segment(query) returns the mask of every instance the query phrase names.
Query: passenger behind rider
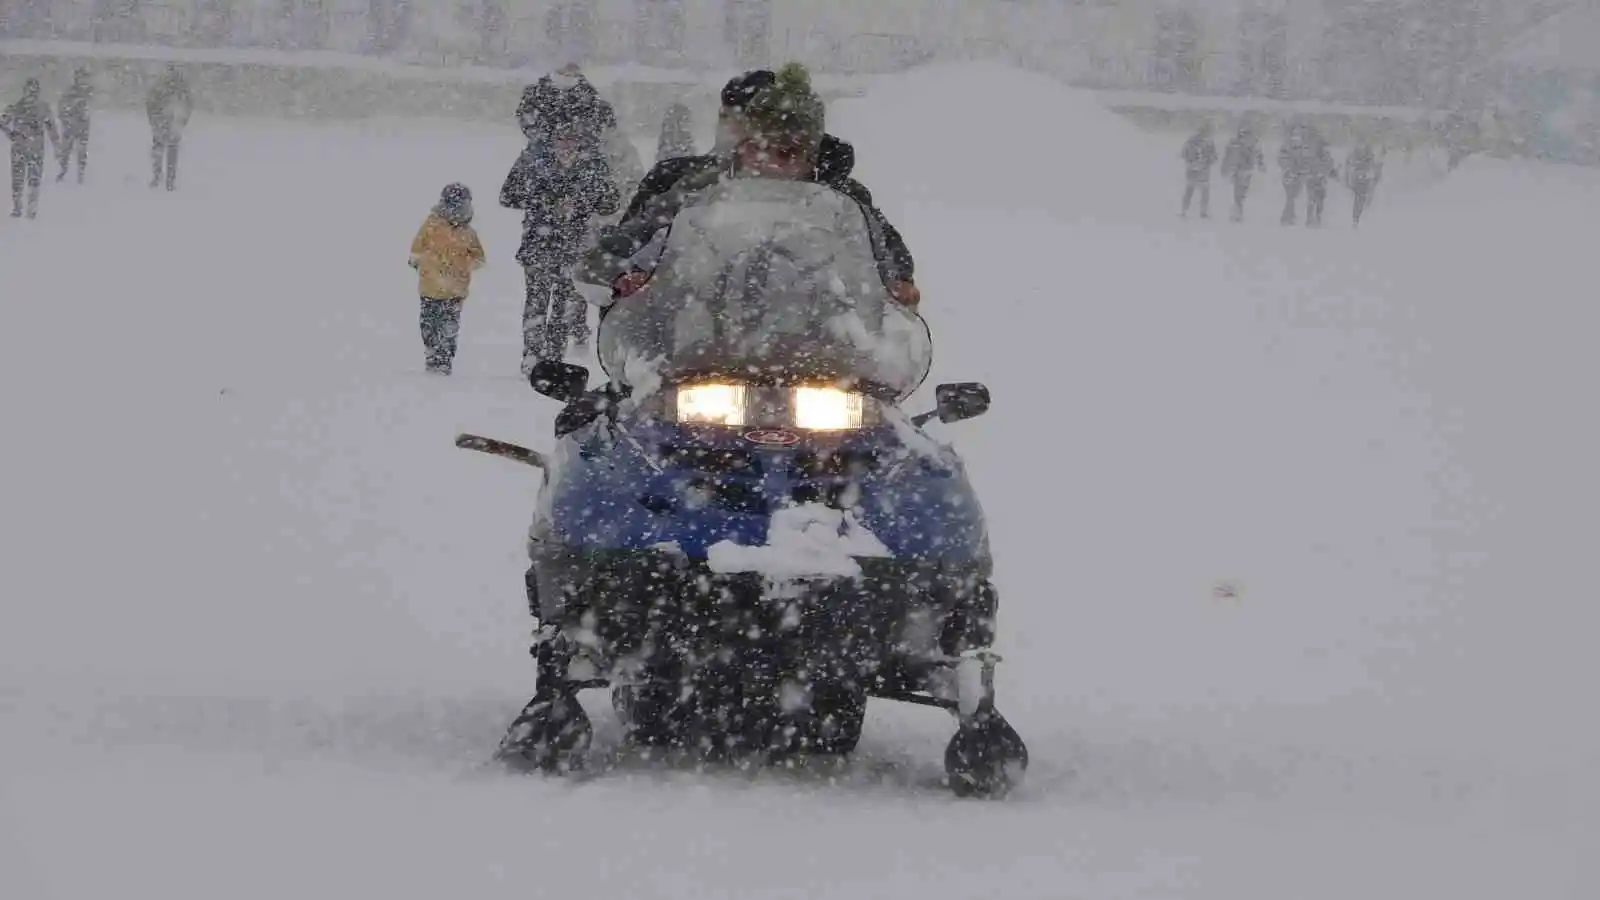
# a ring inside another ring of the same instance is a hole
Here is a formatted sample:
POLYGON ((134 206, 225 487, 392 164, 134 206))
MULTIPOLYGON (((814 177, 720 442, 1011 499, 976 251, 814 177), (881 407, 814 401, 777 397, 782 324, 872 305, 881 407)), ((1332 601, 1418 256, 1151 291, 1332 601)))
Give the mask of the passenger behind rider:
MULTIPOLYGON (((646 175, 622 216, 622 223, 639 218, 654 200, 688 179, 703 179, 710 174, 726 171, 732 163, 745 136, 747 107, 753 99, 778 81, 778 74, 770 70, 755 70, 731 79, 722 91, 715 146, 710 154, 662 160, 646 175)), ((921 294, 915 283, 915 261, 899 232, 875 205, 871 192, 851 176, 856 159, 852 145, 824 131, 812 157, 812 168, 795 177, 829 186, 855 200, 883 238, 882 268, 892 295, 906 306, 917 306, 921 294)), ((643 284, 644 277, 632 277, 628 283, 643 284)), ((791 67, 806 79, 803 68, 791 67)), ((671 224, 669 220, 658 223, 663 228, 671 224)))

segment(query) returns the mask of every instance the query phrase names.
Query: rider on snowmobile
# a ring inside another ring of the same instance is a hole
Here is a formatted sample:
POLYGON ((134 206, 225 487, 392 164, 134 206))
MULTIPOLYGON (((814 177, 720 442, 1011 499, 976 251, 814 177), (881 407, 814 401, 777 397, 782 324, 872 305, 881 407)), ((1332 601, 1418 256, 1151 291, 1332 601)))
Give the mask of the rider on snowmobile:
MULTIPOLYGON (((744 133, 747 106, 763 91, 776 83, 780 75, 772 70, 761 69, 747 72, 730 80, 721 91, 716 143, 709 154, 660 160, 643 179, 621 218, 622 223, 637 218, 652 200, 670 190, 685 178, 725 169, 730 164, 744 133)), ((874 229, 881 232, 888 256, 885 265, 892 292, 903 303, 914 307, 921 297, 915 282, 915 262, 901 235, 875 205, 871 192, 851 176, 855 162, 853 145, 823 131, 814 158, 814 168, 804 179, 827 185, 853 199, 873 222, 874 229)))
POLYGON ((699 196, 727 178, 758 177, 820 183, 853 200, 861 208, 873 240, 873 250, 884 284, 897 301, 914 308, 921 296, 907 269, 909 255, 881 213, 839 182, 852 180, 838 176, 838 162, 825 159, 825 105, 811 89, 808 71, 793 62, 774 75, 772 82, 739 101, 740 107, 724 105, 718 143, 726 148, 709 156, 669 160, 657 166, 640 189, 622 223, 603 232, 596 247, 575 273, 580 280, 611 287, 616 298, 631 296, 649 280, 650 274, 630 261, 699 196), (818 172, 831 170, 835 180, 822 181, 818 172))

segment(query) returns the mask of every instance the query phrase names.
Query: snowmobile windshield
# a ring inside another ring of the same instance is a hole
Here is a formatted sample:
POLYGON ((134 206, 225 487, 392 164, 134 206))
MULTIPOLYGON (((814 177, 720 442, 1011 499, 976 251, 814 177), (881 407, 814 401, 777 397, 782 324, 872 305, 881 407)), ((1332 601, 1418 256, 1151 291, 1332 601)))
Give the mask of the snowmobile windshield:
POLYGON ((932 346, 927 325, 916 313, 891 299, 884 285, 873 250, 876 240, 865 213, 853 200, 825 186, 804 182, 746 178, 723 181, 694 199, 673 221, 648 288, 619 302, 606 314, 599 336, 599 357, 609 376, 638 390, 720 376, 754 383, 847 382, 890 400, 904 400, 923 382, 931 366, 932 346))

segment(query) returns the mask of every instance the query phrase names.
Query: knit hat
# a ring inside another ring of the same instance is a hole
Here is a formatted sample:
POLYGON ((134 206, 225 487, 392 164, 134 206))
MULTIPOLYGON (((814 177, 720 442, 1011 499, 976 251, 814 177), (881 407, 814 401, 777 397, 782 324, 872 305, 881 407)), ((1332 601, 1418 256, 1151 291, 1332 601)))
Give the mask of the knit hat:
POLYGON ((756 69, 742 74, 730 80, 723 88, 720 97, 721 104, 724 108, 732 110, 742 110, 759 91, 773 85, 778 76, 772 70, 756 69))
POLYGON ((470 223, 474 213, 470 189, 465 184, 453 183, 444 187, 439 201, 435 208, 435 213, 451 224, 458 226, 470 223))
POLYGON ((818 153, 825 131, 825 105, 812 89, 808 70, 800 63, 789 63, 779 70, 772 85, 759 90, 744 107, 747 139, 760 141, 771 145, 800 147, 813 157, 818 153))

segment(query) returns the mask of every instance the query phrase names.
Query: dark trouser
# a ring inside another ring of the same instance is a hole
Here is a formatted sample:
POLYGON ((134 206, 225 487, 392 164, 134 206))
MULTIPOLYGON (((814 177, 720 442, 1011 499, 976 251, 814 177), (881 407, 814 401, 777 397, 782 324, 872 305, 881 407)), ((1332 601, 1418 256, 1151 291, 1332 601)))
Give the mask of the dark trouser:
POLYGON ((85 179, 87 160, 87 147, 89 139, 89 126, 87 122, 63 130, 60 151, 60 173, 56 181, 63 181, 67 176, 74 151, 77 157, 77 181, 82 184, 85 179))
POLYGON ((434 299, 423 297, 421 301, 421 314, 420 318, 421 334, 425 350, 427 367, 431 371, 449 372, 456 353, 463 299, 434 299))
POLYGON ((1209 209, 1211 189, 1209 176, 1190 174, 1187 179, 1186 189, 1183 196, 1182 211, 1183 215, 1187 215, 1194 195, 1198 189, 1201 199, 1201 217, 1209 217, 1209 209))
POLYGON ((158 136, 153 139, 151 156, 153 176, 150 187, 156 187, 161 183, 163 176, 163 161, 165 164, 165 181, 167 190, 174 190, 176 181, 179 156, 180 139, 174 138, 165 140, 158 136))
POLYGON ((1244 176, 1235 176, 1233 183, 1233 192, 1234 206, 1232 214, 1233 221, 1243 221, 1244 207, 1251 183, 1251 178, 1248 174, 1244 176))
POLYGON ((1365 210, 1370 203, 1373 187, 1371 183, 1356 182, 1351 185, 1354 197, 1353 204, 1353 222, 1358 225, 1365 210))
POLYGON ((1284 182, 1286 201, 1281 220, 1282 224, 1287 225, 1294 224, 1296 220, 1296 206, 1304 183, 1299 178, 1286 178, 1284 182))
POLYGON ((31 218, 36 217, 43 170, 43 149, 13 143, 11 150, 11 177, 13 204, 13 216, 23 216, 25 187, 27 199, 27 216, 31 218))
POLYGON ((568 338, 579 332, 574 322, 580 323, 578 327, 586 328, 586 304, 578 293, 570 275, 571 263, 560 257, 545 257, 525 263, 526 295, 523 322, 524 350, 524 369, 534 360, 560 360, 565 354, 568 338))
POLYGON ((1327 185, 1326 180, 1318 178, 1309 179, 1306 186, 1307 196, 1307 211, 1306 222, 1307 226, 1321 226, 1323 213, 1327 192, 1327 185))

